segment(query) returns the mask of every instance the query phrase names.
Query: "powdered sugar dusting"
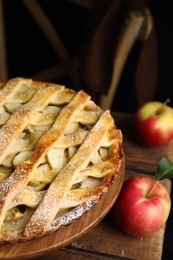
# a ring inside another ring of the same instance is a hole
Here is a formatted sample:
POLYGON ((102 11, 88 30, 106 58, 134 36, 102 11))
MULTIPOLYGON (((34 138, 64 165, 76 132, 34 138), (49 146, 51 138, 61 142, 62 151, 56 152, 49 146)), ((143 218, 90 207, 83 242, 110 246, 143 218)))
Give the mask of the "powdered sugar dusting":
MULTIPOLYGON (((10 231, 11 240, 19 241, 20 240, 24 241, 39 237, 58 230, 65 227, 78 219, 88 219, 82 216, 91 210, 95 204, 99 203, 101 195, 108 189, 107 187, 95 189, 101 185, 99 181, 90 187, 90 180, 86 181, 87 177, 83 178, 79 172, 94 164, 97 164, 96 159, 91 159, 97 154, 102 144, 105 143, 110 147, 109 139, 107 135, 108 128, 111 124, 109 113, 101 111, 89 102, 90 97, 82 91, 79 92, 67 98, 63 91, 64 87, 58 88, 56 85, 50 86, 46 84, 43 88, 37 90, 28 103, 22 103, 20 108, 11 112, 11 116, 2 127, 0 131, 0 141, 1 145, 0 149, 1 161, 8 156, 10 145, 14 143, 16 139, 21 138, 21 134, 29 122, 33 133, 38 130, 31 124, 30 120, 38 111, 42 117, 42 112, 52 103, 58 104, 58 96, 60 100, 60 105, 58 108, 58 117, 53 118, 49 126, 44 129, 32 149, 32 156, 10 169, 11 175, 0 183, 0 191, 1 195, 0 200, 1 217, 2 221, 5 219, 5 210, 13 209, 14 205, 10 201, 14 202, 17 197, 15 206, 27 210, 33 207, 29 203, 25 205, 24 200, 20 200, 19 194, 24 197, 23 192, 26 188, 25 185, 30 186, 36 193, 38 188, 34 182, 35 169, 39 172, 39 168, 36 169, 42 161, 42 157, 44 157, 44 163, 48 163, 53 172, 55 167, 46 156, 51 148, 55 148, 53 144, 59 145, 63 138, 68 138, 71 142, 66 148, 78 145, 76 149, 72 153, 65 150, 64 155, 63 167, 58 170, 58 174, 54 177, 50 174, 50 181, 42 191, 42 185, 39 191, 44 192, 44 195, 39 197, 39 203, 34 204, 32 214, 28 217, 23 226, 16 231, 12 232, 8 229, 4 228, 4 232, 7 236, 5 239, 0 231, 0 244, 2 239, 8 240, 8 236, 6 230, 10 231), (68 132, 71 128, 76 131, 84 130, 88 133, 84 136, 78 142, 77 135, 70 136, 68 132), (69 191, 73 196, 67 198, 67 202, 65 199, 69 191), (74 192, 75 189, 81 189, 81 192, 78 191, 74 192), (77 177, 79 181, 74 183, 77 177), (85 193, 85 187, 89 191, 85 193), (92 192, 90 192, 89 188, 92 188, 92 192), (92 115, 90 110, 94 111, 92 115), (62 92, 62 95, 57 94, 62 92), (97 110, 97 115, 94 114, 97 110)), ((31 132, 30 130, 22 135, 26 139, 31 132)), ((25 91, 19 91, 16 96, 24 95, 25 91)), ((26 195, 27 202, 31 200, 29 196, 26 195)), ((40 170, 41 182, 43 178, 40 170)), ((36 194, 35 198, 31 197, 35 203, 36 194)), ((92 221, 92 216, 87 214, 92 221)), ((54 158, 60 158, 55 154, 54 158)), ((103 184, 108 185, 109 181, 103 184)), ((102 179, 99 175, 97 179, 102 179)), ((98 172, 102 170, 99 167, 98 172)))
POLYGON ((0 135, 0 141, 1 145, 0 150, 0 155, 2 154, 9 144, 13 135, 14 135, 14 131, 16 130, 16 126, 14 125, 15 126, 9 125, 5 125, 3 126, 5 127, 1 128, 0 135))
POLYGON ((53 221, 51 225, 48 229, 48 231, 54 231, 63 226, 69 225, 69 224, 75 220, 79 219, 82 215, 90 210, 94 205, 98 203, 99 200, 95 200, 93 201, 89 201, 85 203, 78 206, 66 214, 60 217, 59 217, 53 221))

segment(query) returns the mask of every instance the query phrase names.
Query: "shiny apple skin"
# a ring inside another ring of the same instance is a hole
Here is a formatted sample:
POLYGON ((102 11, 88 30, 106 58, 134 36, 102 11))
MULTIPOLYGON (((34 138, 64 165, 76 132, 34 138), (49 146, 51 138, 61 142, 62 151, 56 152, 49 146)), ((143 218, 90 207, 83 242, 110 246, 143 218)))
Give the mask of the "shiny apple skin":
POLYGON ((112 209, 113 214, 116 221, 121 228, 127 233, 136 237, 143 237, 150 236, 162 227, 166 222, 169 216, 171 205, 171 200, 168 192, 161 182, 156 185, 152 194, 148 198, 147 195, 152 188, 156 180, 154 178, 146 176, 140 176, 131 178, 124 182, 123 186, 119 195, 112 209))
POLYGON ((158 109, 163 105, 161 102, 157 102, 152 101, 154 102, 149 102, 145 104, 134 113, 132 121, 132 127, 134 135, 139 142, 144 145, 150 147, 162 146, 170 142, 173 138, 173 109, 170 107, 166 105, 162 108, 161 112, 157 114, 158 109))

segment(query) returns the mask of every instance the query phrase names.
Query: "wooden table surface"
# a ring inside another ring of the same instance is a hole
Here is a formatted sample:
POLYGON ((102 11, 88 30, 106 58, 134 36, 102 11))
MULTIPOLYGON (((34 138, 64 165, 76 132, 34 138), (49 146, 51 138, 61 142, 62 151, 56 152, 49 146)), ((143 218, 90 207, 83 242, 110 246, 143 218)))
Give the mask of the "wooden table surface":
MULTIPOLYGON (((50 259, 52 260, 63 259, 77 260, 88 259, 92 260, 103 259, 128 260, 132 259, 139 260, 160 260, 162 255, 165 226, 164 226, 153 235, 143 239, 135 238, 123 232, 116 224, 110 210, 106 216, 98 225, 72 244, 64 248, 50 252, 46 255, 34 258, 36 260, 46 260, 50 259)), ((143 147, 133 140, 130 128, 131 116, 130 114, 116 113, 112 113, 115 119, 116 125, 122 130, 124 138, 124 149, 126 160, 126 165, 125 178, 128 178, 134 175, 145 174, 151 175, 155 174, 157 164, 162 157, 166 155, 173 161, 173 143, 168 145, 157 148, 147 148, 143 147)), ((162 181, 170 193, 171 187, 171 181, 167 179, 162 181)))

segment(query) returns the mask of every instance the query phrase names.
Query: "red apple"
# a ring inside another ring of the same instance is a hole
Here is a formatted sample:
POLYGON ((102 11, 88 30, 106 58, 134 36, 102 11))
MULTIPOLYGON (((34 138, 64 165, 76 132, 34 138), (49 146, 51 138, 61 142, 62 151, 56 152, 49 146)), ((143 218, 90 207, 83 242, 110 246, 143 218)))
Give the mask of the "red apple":
POLYGON ((156 185, 153 190, 152 188, 156 182, 156 179, 146 176, 139 176, 131 178, 124 182, 123 186, 117 199, 112 209, 113 214, 117 222, 122 229, 126 232, 134 236, 139 237, 145 237, 151 235, 163 226, 167 220, 170 212, 171 204, 171 200, 168 192, 163 184, 159 182, 156 185), (150 193, 151 190, 153 191, 150 193))
POLYGON ((159 146, 166 144, 172 139, 173 139, 173 109, 169 106, 164 103, 153 101, 146 103, 137 110, 134 114, 132 122, 133 129, 133 133, 140 143, 150 147, 159 146))

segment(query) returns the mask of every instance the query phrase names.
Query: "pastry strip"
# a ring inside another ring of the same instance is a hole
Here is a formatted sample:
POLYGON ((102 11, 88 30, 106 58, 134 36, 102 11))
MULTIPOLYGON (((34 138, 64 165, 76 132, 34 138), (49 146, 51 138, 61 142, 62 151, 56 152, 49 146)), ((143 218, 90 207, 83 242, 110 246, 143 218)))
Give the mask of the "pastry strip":
POLYGON ((25 128, 30 120, 34 114, 36 112, 43 109, 45 107, 46 107, 50 100, 52 96, 63 89, 62 87, 54 87, 50 86, 52 87, 43 88, 37 91, 36 93, 31 100, 31 101, 15 111, 11 116, 8 121, 4 124, 0 130, 0 163, 2 163, 14 141, 16 140, 19 135, 25 128))
MULTIPOLYGON (((82 182, 83 179, 89 176, 94 177, 99 179, 104 177, 113 171, 118 173, 118 172, 120 165, 119 161, 114 160, 110 160, 108 161, 102 162, 92 166, 83 170, 79 173, 79 178, 76 179, 74 183, 78 182, 82 182)), ((17 207, 15 206, 22 205, 26 205, 30 207, 37 207, 40 203, 44 196, 46 192, 47 191, 31 191, 27 189, 25 190, 21 190, 15 197, 10 205, 10 208, 17 207)), ((86 201, 86 197, 88 198, 89 195, 93 195, 95 189, 94 189, 78 188, 80 189, 71 190, 68 192, 63 202, 63 208, 65 208, 67 204, 71 206, 68 207, 74 207, 73 203, 75 203, 75 206, 86 201)), ((98 190, 99 189, 96 189, 96 194, 98 190)))
MULTIPOLYGON (((28 85, 32 84, 32 80, 31 79, 15 78, 16 79, 12 79, 7 82, 1 91, 0 96, 0 105, 6 104, 5 103, 6 101, 14 95, 21 86, 22 84, 26 84, 28 85)), ((34 89, 34 86, 33 87, 34 89)))
POLYGON ((99 148, 103 138, 107 133, 107 128, 113 124, 112 119, 108 110, 102 114, 100 118, 96 124, 92 129, 74 156, 69 162, 61 171, 54 180, 49 187, 41 203, 36 210, 27 224, 24 232, 24 236, 31 236, 35 235, 39 233, 42 234, 48 229, 60 208, 63 201, 67 193, 70 189, 74 181, 81 169, 85 168, 87 166, 93 155, 99 148))
MULTIPOLYGON (((68 105, 63 108, 57 119, 51 129, 46 132, 40 139, 36 145, 35 149, 31 156, 27 161, 23 163, 18 166, 10 177, 0 183, 0 192, 1 196, 0 201, 0 226, 1 228, 7 209, 8 211, 10 201, 11 199, 17 191, 29 182, 33 175, 37 167, 42 159, 48 152, 52 147, 55 142, 63 136, 68 125, 72 119, 76 111, 80 108, 82 109, 87 103, 90 97, 82 91, 77 93, 77 94, 68 105)), ((40 99, 41 103, 43 106, 43 101, 40 99)))

